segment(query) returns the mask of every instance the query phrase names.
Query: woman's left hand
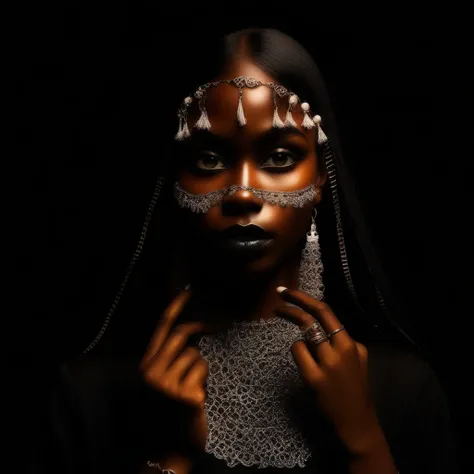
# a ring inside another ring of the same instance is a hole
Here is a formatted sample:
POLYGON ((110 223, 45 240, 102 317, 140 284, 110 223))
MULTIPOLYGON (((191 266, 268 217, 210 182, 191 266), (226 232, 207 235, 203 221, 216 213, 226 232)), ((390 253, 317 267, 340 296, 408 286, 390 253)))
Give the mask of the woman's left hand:
MULTIPOLYGON (((345 329, 333 335, 329 340, 318 344, 312 342, 296 341, 291 349, 303 380, 315 394, 316 407, 330 423, 339 439, 349 451, 356 452, 380 437, 381 430, 368 384, 368 352, 365 346, 353 340, 345 329)), ((286 305, 279 307, 275 310, 276 314, 296 324, 303 330, 318 322, 327 334, 343 326, 328 305, 300 291, 285 289, 280 295, 284 301, 295 304, 302 309, 286 305)))

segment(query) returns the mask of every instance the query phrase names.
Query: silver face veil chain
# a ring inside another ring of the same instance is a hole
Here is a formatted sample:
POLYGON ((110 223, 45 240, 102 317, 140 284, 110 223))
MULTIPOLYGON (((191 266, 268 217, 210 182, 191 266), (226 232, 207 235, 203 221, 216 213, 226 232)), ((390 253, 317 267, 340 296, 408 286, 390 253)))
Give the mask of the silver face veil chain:
POLYGON ((241 190, 249 191, 259 198, 264 200, 274 205, 279 205, 283 207, 289 206, 302 208, 308 203, 313 201, 318 192, 314 184, 312 184, 300 190, 287 192, 258 189, 250 186, 242 186, 234 185, 204 194, 193 194, 186 191, 176 182, 174 188, 175 197, 180 207, 185 208, 197 213, 206 213, 211 207, 220 203, 226 195, 232 195, 241 190))

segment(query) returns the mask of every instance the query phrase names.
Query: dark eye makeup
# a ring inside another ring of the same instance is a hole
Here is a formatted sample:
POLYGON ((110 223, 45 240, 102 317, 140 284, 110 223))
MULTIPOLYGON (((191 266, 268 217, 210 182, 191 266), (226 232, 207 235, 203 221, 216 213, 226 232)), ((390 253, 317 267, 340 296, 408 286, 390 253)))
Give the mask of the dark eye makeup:
MULTIPOLYGON (((276 148, 266 155, 260 164, 261 168, 271 172, 284 172, 293 169, 296 164, 304 158, 306 152, 299 147, 280 147, 276 148)), ((193 171, 202 172, 218 172, 232 166, 232 161, 223 157, 214 151, 206 150, 203 150, 193 153, 186 159, 187 165, 191 167, 193 171)))

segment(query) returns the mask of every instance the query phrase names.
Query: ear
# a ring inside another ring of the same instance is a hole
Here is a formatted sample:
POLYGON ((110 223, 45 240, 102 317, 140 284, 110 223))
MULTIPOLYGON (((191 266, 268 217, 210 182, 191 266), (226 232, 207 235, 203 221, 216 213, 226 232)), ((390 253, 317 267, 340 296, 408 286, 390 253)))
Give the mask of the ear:
POLYGON ((322 171, 318 173, 318 176, 315 184, 316 188, 317 194, 314 200, 314 204, 319 204, 322 198, 322 190, 327 179, 327 173, 326 171, 322 171))

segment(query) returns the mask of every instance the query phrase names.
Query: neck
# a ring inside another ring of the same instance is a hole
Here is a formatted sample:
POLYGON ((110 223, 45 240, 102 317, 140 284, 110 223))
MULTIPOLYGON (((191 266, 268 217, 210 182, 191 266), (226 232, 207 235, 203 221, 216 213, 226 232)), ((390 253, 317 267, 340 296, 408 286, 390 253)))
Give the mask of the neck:
MULTIPOLYGON (((299 258, 295 255, 280 266, 277 270, 273 269, 266 274, 256 273, 248 274, 230 270, 220 277, 216 278, 216 273, 202 272, 193 279, 193 289, 203 305, 207 317, 217 322, 223 322, 233 320, 254 320, 275 318, 274 308, 285 304, 275 289, 279 286, 283 286, 294 289, 298 287, 298 276, 299 258)), ((218 271, 217 275, 222 275, 218 271)))

